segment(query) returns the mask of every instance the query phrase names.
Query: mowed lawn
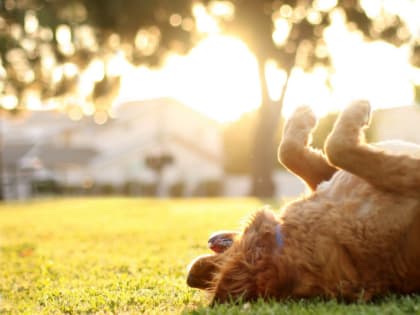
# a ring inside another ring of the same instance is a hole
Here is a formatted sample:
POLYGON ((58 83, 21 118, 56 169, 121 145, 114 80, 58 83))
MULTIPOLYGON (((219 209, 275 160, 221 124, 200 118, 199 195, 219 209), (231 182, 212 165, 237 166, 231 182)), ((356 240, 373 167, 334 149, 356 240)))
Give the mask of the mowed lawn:
POLYGON ((104 198, 100 199, 69 199, 40 201, 24 203, 0 204, 0 314, 163 314, 182 313, 205 314, 420 314, 420 298, 415 296, 389 297, 371 304, 344 304, 331 301, 296 301, 230 305, 207 308, 208 297, 202 292, 188 288, 185 283, 186 267, 195 256, 210 252, 207 248, 207 236, 215 230, 238 228, 240 220, 263 204, 255 199, 213 199, 169 200, 104 198))

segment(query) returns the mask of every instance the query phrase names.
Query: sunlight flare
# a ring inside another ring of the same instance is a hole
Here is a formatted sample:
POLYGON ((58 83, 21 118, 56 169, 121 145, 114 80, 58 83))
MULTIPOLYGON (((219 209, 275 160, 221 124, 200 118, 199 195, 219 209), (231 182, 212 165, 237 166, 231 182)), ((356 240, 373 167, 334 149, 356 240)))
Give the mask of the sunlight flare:
POLYGON ((137 99, 149 99, 161 97, 172 97, 184 103, 194 109, 220 122, 232 121, 238 118, 245 112, 253 110, 259 106, 261 97, 259 88, 258 69, 256 60, 244 43, 235 38, 218 35, 214 35, 203 41, 185 57, 174 55, 168 57, 162 70, 152 70, 142 67, 128 69, 122 78, 120 95, 117 103, 137 99))
MULTIPOLYGON (((145 67, 126 66, 122 75, 121 91, 117 103, 128 100, 170 97, 177 99, 194 109, 220 122, 228 122, 238 119, 243 113, 257 109, 261 102, 261 95, 257 60, 246 45, 237 38, 214 34, 201 41, 187 56, 169 55, 162 70, 152 70, 145 67)), ((412 85, 412 69, 407 61, 408 50, 404 47, 397 48, 382 42, 367 43, 357 34, 349 32, 343 23, 341 16, 337 13, 334 24, 326 30, 326 47, 331 51, 333 70, 317 65, 310 73, 296 67, 292 72, 284 100, 283 115, 287 118, 298 105, 308 105, 313 108, 317 116, 321 117, 333 111, 338 111, 355 99, 368 99, 374 108, 392 107, 412 104, 414 97, 412 85)), ((278 66, 278 62, 271 60, 266 63, 266 74, 270 96, 274 101, 279 99, 287 77, 285 71, 278 66)))

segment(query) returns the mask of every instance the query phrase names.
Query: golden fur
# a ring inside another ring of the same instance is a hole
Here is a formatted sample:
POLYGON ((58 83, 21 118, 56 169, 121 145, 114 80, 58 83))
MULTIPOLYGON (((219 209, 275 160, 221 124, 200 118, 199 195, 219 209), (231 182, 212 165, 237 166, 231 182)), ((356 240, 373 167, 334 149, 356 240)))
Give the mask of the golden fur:
POLYGON ((359 102, 351 105, 341 114, 326 142, 324 154, 309 147, 311 133, 316 123, 313 113, 306 107, 298 109, 287 122, 279 149, 279 160, 291 171, 303 179, 313 191, 309 195, 286 205, 277 216, 269 208, 256 212, 240 235, 234 240, 233 245, 223 253, 199 257, 192 263, 187 281, 190 286, 201 288, 213 293, 213 301, 220 303, 240 298, 246 301, 258 298, 307 298, 311 297, 340 298, 348 301, 365 300, 390 292, 399 293, 420 292, 420 147, 395 143, 374 146, 365 143, 363 129, 369 123, 370 107, 366 102, 359 102), (283 245, 276 242, 276 227, 280 223, 283 245), (396 147, 405 153, 394 152, 396 147))

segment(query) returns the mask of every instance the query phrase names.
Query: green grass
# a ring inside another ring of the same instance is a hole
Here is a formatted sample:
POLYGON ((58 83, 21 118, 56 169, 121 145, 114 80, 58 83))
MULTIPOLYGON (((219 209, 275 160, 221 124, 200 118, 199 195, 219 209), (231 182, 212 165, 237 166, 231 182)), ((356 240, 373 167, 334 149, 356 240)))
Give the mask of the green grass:
POLYGON ((73 199, 42 201, 26 203, 0 204, 0 314, 156 314, 175 313, 210 314, 420 314, 420 297, 415 296, 387 298, 377 303, 345 305, 331 301, 304 301, 277 303, 258 302, 254 304, 225 305, 212 308, 207 307, 208 297, 202 292, 188 288, 185 284, 186 265, 196 256, 208 252, 206 241, 209 234, 215 230, 237 228, 239 220, 262 204, 254 199, 207 199, 185 200, 113 199, 73 199))

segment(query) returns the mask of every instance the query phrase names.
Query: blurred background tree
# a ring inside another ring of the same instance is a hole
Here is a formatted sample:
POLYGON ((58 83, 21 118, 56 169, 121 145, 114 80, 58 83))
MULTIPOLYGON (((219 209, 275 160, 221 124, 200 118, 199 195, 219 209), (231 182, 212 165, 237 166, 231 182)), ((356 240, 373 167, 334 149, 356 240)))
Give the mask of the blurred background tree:
POLYGON ((359 33, 366 41, 383 40, 397 46, 407 44, 411 47, 413 65, 420 66, 420 44, 415 41, 400 16, 383 10, 376 16, 369 16, 365 11, 361 0, 273 0, 269 1, 253 0, 210 1, 186 0, 125 0, 121 1, 105 0, 2 0, 0 4, 0 97, 1 107, 7 110, 24 110, 38 104, 64 108, 71 115, 93 114, 99 117, 106 117, 120 87, 122 63, 129 62, 133 64, 158 65, 169 52, 185 53, 199 41, 197 12, 204 11, 216 20, 222 33, 236 36, 243 40, 256 57, 259 67, 262 101, 256 122, 250 156, 253 179, 253 195, 267 197, 273 194, 274 187, 271 176, 275 165, 276 133, 289 81, 295 69, 309 71, 317 66, 329 67, 330 55, 324 40, 324 30, 330 25, 334 15, 338 14, 344 17, 349 30, 359 33), (284 71, 285 76, 279 99, 273 100, 270 96, 265 74, 267 63, 273 63, 284 71))
POLYGON ((420 104, 420 85, 416 85, 418 86, 415 86, 415 97, 416 103, 420 104))
POLYGON ((248 139, 252 139, 255 133, 255 129, 257 120, 257 112, 251 112, 243 115, 241 118, 225 127, 223 134, 224 169, 227 174, 240 174, 242 175, 251 173, 251 159, 249 158, 252 154, 252 145, 248 139))
MULTIPOLYGON (((358 0, 326 1, 303 1, 299 0, 275 1, 238 0, 233 3, 235 7, 235 13, 233 18, 225 21, 224 28, 227 33, 237 36, 243 40, 255 55, 258 61, 261 83, 262 101, 254 139, 253 152, 253 195, 264 197, 273 195, 274 185, 271 178, 272 171, 276 162, 276 151, 275 135, 290 77, 294 69, 299 68, 308 71, 319 65, 329 66, 329 54, 323 37, 325 28, 330 25, 333 14, 339 12, 344 15, 349 28, 362 34, 366 40, 384 40, 396 45, 401 45, 409 41, 411 37, 404 23, 399 16, 386 13, 376 19, 370 19, 358 0), (275 61, 286 74, 282 92, 279 100, 273 101, 270 97, 265 75, 265 66, 268 61, 275 61)), ((413 51, 418 51, 419 43, 413 45, 413 51)))

